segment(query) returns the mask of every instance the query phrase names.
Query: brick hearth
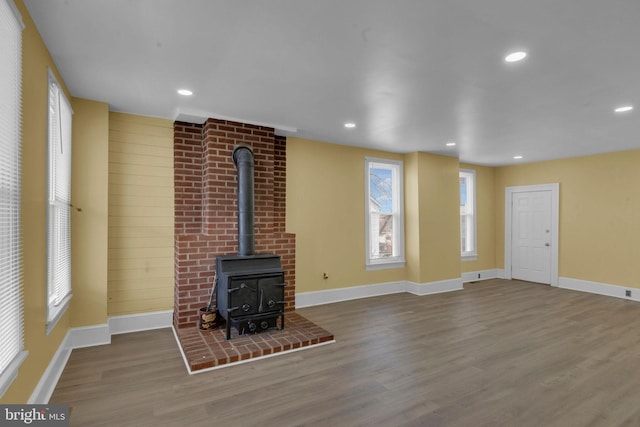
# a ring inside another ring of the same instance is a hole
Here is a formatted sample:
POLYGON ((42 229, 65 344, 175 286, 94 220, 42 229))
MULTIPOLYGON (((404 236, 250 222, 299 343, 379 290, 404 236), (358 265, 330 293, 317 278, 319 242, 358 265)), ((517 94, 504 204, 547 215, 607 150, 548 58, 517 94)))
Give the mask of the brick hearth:
POLYGON ((271 330, 255 334, 238 336, 236 331, 233 331, 231 340, 225 341, 225 329, 202 331, 196 328, 176 328, 176 333, 191 372, 231 364, 242 361, 329 342, 334 339, 332 334, 295 312, 286 314, 285 325, 285 330, 271 330))

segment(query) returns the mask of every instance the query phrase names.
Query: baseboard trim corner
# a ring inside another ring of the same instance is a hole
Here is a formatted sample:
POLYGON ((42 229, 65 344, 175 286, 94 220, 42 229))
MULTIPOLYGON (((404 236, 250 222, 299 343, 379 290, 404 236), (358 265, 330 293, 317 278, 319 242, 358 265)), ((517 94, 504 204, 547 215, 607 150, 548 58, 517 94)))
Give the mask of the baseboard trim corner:
POLYGON ((405 292, 406 289, 405 282, 399 281, 397 282, 391 282, 350 287, 344 288, 331 289, 320 291, 302 292, 296 294, 296 309, 313 306, 351 300, 364 298, 405 292))
POLYGON ((167 310, 165 311, 160 311, 127 315, 115 316, 109 317, 108 322, 110 334, 113 335, 172 327, 173 321, 173 310, 167 310))
POLYGON ((29 404, 47 404, 67 363, 73 349, 110 344, 112 335, 171 327, 173 322, 173 310, 109 317, 107 324, 95 325, 86 327, 70 328, 58 348, 27 402, 29 404))
POLYGON ((451 279, 417 284, 419 283, 407 281, 401 281, 357 286, 345 288, 330 289, 321 291, 304 292, 296 294, 296 309, 370 297, 386 295, 406 292, 419 296, 434 294, 459 290, 463 290, 463 282, 462 278, 451 279))
POLYGON ((463 282, 462 278, 457 278, 451 279, 421 283, 409 282, 411 281, 406 282, 406 292, 419 296, 435 294, 460 290, 463 290, 463 282))
POLYGON ((69 335, 70 341, 69 345, 71 349, 75 349, 103 345, 111 343, 111 337, 108 324, 104 324, 100 325, 96 325, 85 327, 70 328, 67 334, 69 335))

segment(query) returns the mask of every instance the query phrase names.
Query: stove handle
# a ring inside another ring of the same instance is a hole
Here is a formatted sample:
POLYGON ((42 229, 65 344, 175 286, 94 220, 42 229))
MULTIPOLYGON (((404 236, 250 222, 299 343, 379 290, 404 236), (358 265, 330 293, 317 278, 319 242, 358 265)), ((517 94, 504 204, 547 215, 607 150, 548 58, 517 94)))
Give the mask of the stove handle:
POLYGON ((278 304, 285 304, 285 301, 276 301, 272 299, 270 299, 267 305, 272 309, 278 304))
POLYGON ((248 312, 251 308, 250 304, 246 304, 246 303, 241 306, 242 307, 236 307, 228 308, 226 312, 231 313, 240 309, 245 312, 248 312))
POLYGON ((260 289, 260 294, 259 298, 260 302, 258 309, 259 314, 260 313, 263 312, 263 304, 264 290, 262 289, 260 289))
POLYGON ((255 288, 250 287, 243 282, 240 286, 235 288, 231 288, 227 290, 227 293, 230 294, 237 291, 241 289, 247 289, 255 293, 256 292, 257 292, 255 288))

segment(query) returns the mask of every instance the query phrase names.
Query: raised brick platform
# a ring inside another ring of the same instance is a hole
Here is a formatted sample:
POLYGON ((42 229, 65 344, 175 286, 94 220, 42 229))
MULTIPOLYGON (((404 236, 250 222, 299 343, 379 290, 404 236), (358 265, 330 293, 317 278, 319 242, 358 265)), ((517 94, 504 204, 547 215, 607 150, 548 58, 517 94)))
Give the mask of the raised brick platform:
POLYGON ((208 331, 201 331, 197 327, 175 328, 176 333, 191 372, 195 372, 213 367, 232 364, 237 362, 328 342, 335 338, 332 334, 295 312, 286 313, 285 330, 272 330, 264 332, 239 336, 236 330, 232 327, 232 340, 225 341, 225 329, 219 329, 208 331))

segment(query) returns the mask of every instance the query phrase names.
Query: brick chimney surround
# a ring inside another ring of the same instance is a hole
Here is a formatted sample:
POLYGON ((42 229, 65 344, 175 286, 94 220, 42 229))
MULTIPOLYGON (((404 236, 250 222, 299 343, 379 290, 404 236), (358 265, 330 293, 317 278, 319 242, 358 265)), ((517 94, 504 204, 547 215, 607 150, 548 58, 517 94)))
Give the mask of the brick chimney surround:
POLYGON ((280 255, 287 285, 285 292, 285 312, 292 312, 295 308, 295 234, 285 233, 286 205, 286 138, 275 135, 273 128, 215 119, 207 119, 204 124, 174 122, 175 252, 174 327, 179 328, 196 327, 199 309, 208 305, 214 279, 216 255, 238 254, 237 209, 237 173, 231 157, 234 147, 244 145, 252 148, 255 158, 255 253, 274 253, 280 255))

